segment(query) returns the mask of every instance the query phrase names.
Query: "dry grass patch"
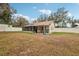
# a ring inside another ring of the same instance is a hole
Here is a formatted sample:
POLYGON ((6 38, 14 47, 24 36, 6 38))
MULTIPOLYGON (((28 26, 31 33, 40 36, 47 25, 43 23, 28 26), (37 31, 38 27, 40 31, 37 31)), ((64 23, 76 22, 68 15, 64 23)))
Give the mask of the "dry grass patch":
POLYGON ((46 55, 79 55, 79 34, 68 34, 58 35, 54 34, 48 35, 36 34, 24 32, 1 32, 0 35, 0 55, 43 55, 41 56, 46 55))

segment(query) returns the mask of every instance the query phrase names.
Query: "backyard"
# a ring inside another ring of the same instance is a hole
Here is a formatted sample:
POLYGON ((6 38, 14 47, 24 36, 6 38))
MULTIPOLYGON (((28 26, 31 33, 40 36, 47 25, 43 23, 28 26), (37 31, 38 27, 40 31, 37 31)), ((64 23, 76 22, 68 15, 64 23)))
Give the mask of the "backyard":
POLYGON ((25 32, 0 32, 0 54, 1 56, 6 55, 8 55, 13 56, 11 55, 16 56, 17 55, 18 56, 22 55, 25 56, 23 55, 28 56, 52 56, 50 55, 54 56, 54 55, 58 56, 62 56, 63 55, 64 56, 69 55, 67 56, 73 55, 77 55, 75 56, 79 55, 79 34, 73 33, 53 33, 48 35, 38 34, 40 33, 35 34, 37 33, 25 32))

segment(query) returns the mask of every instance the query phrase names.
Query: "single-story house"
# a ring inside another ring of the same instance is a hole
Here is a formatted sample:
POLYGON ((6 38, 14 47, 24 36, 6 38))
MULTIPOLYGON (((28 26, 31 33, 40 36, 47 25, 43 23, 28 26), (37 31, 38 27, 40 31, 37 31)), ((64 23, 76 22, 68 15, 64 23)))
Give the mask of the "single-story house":
POLYGON ((32 24, 24 26, 23 29, 25 31, 32 31, 38 33, 51 33, 55 26, 54 27, 54 22, 52 21, 44 21, 42 22, 36 22, 32 24))

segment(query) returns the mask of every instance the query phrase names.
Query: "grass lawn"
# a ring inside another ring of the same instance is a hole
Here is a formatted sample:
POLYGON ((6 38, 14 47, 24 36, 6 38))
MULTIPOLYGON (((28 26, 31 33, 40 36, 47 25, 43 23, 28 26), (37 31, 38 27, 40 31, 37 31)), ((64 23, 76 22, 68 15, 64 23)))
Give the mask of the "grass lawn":
POLYGON ((58 56, 65 55, 69 55, 67 56, 72 55, 79 55, 79 34, 69 33, 53 33, 49 35, 37 34, 32 33, 30 32, 31 33, 27 32, 0 32, 0 53, 1 57, 3 55, 8 55, 12 56, 13 55, 14 56, 19 55, 17 56, 22 55, 26 55, 24 56, 31 55, 29 56, 33 55, 32 56, 34 55, 39 56, 37 55, 44 56, 49 55, 49 56, 53 55, 51 56, 56 55, 60 55, 58 56))

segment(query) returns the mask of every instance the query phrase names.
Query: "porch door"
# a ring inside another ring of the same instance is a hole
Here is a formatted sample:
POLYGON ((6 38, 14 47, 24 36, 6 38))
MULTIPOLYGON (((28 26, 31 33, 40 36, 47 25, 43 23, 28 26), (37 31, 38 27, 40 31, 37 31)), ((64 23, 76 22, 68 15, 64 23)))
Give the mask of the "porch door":
POLYGON ((43 33, 43 26, 38 26, 37 29, 38 34, 39 33, 43 33))

